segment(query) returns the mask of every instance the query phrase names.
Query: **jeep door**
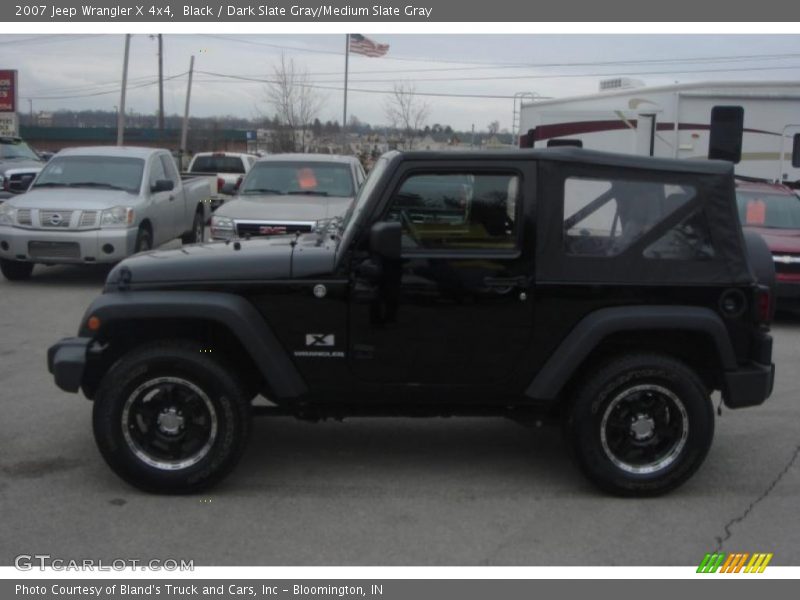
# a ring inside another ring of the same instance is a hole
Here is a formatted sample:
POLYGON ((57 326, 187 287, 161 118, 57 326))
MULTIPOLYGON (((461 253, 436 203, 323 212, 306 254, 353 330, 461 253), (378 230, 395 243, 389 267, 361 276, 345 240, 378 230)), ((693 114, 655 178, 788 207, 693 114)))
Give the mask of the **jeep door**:
POLYGON ((533 161, 487 161, 455 160, 435 163, 403 162, 393 177, 372 221, 398 221, 402 227, 402 260, 382 260, 378 270, 356 266, 350 309, 349 363, 357 381, 422 386, 468 386, 472 391, 485 384, 498 391, 512 387, 510 378, 531 340, 533 317, 533 243, 525 222, 532 222, 535 165, 533 161))

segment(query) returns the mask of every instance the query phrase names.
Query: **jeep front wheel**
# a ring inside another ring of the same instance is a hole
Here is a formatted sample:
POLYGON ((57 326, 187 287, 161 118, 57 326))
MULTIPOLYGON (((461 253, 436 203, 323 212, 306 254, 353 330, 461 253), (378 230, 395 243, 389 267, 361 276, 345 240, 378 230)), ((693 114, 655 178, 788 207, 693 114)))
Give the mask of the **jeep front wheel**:
POLYGON ((250 428, 250 411, 246 396, 239 384, 223 366, 202 353, 200 346, 187 342, 161 342, 140 347, 121 358, 105 375, 96 393, 93 417, 95 439, 106 462, 125 481, 145 491, 173 493, 192 493, 211 486, 231 471, 244 451, 250 428))
POLYGON ((606 491, 622 495, 657 495, 670 491, 684 482, 697 470, 707 454, 713 438, 714 422, 713 407, 702 383, 695 372, 679 361, 660 355, 629 355, 607 363, 598 369, 579 387, 567 419, 566 428, 569 440, 581 468, 591 481, 606 491))

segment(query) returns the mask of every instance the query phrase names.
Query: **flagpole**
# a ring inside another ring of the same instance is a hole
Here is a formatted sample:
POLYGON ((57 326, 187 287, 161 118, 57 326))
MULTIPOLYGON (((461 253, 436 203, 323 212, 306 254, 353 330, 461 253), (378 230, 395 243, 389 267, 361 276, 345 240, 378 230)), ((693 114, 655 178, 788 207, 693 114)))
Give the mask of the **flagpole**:
POLYGON ((346 34, 345 70, 344 79, 344 85, 343 120, 341 128, 342 136, 342 152, 345 153, 347 116, 347 102, 348 80, 349 54, 349 34, 346 34))

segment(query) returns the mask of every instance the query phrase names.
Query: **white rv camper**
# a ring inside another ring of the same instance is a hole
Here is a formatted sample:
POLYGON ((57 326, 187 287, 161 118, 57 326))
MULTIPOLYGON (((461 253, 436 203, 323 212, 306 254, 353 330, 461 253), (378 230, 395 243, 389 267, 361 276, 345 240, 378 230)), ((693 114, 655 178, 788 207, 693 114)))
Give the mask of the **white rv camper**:
POLYGON ((616 152, 689 159, 724 158, 737 162, 736 174, 760 179, 794 182, 800 181, 800 156, 793 156, 793 148, 800 148, 800 82, 715 82, 646 87, 636 80, 619 78, 601 81, 598 94, 532 102, 522 105, 520 119, 520 146, 525 147, 540 147, 556 145, 579 145, 586 148, 616 152), (719 151, 719 147, 740 144, 740 161, 719 151))

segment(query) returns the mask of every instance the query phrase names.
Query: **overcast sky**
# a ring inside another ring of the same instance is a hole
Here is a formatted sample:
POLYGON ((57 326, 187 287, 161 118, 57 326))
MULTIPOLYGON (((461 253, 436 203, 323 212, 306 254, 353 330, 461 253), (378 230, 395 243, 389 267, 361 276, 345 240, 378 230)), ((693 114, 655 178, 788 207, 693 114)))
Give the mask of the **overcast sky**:
MULTIPOLYGON (((386 95, 356 90, 391 90, 395 81, 413 81, 418 93, 510 96, 518 92, 533 92, 544 96, 559 97, 596 92, 600 78, 628 74, 650 85, 709 80, 800 80, 800 36, 794 35, 646 35, 376 35, 364 34, 391 47, 385 58, 369 58, 351 54, 348 114, 373 124, 383 124, 386 95)), ((264 83, 227 79, 210 73, 260 79, 268 78, 282 51, 309 72, 315 85, 334 88, 317 90, 324 99, 320 120, 341 120, 344 61, 344 35, 250 35, 172 34, 164 36, 164 76, 180 76, 165 82, 165 109, 168 114, 183 113, 189 57, 196 56, 191 112, 193 116, 234 115, 250 118, 270 111, 265 103, 264 83)), ((119 86, 125 37, 120 35, 23 35, 0 35, 0 68, 19 69, 21 111, 27 111, 31 97, 34 111, 60 109, 114 109, 119 103, 119 86)), ((449 124, 457 129, 482 128, 495 119, 504 128, 510 128, 513 102, 508 98, 426 97, 430 107, 429 123, 449 124)), ((141 33, 132 37, 127 108, 135 112, 155 114, 157 106, 157 43, 141 33)))

